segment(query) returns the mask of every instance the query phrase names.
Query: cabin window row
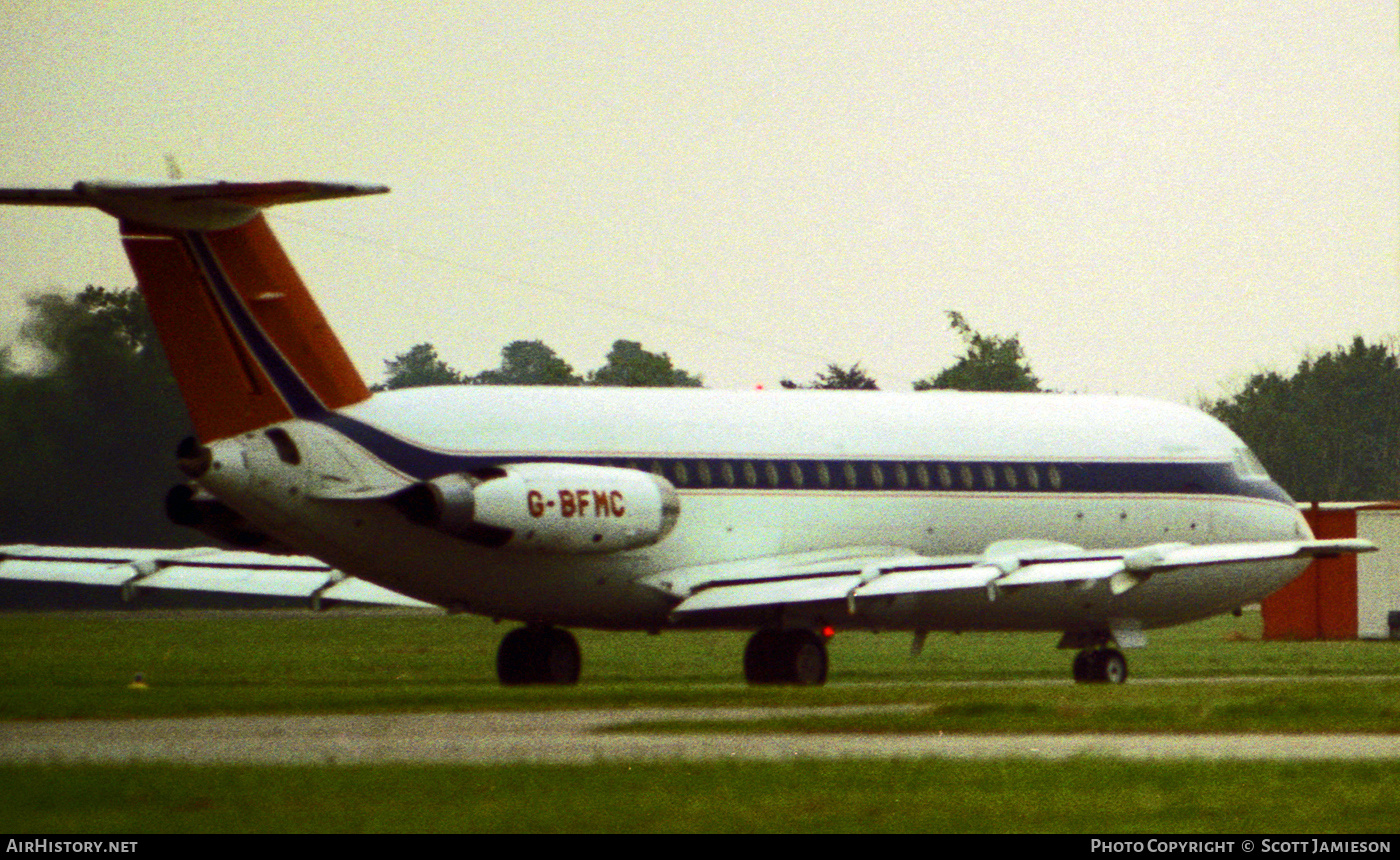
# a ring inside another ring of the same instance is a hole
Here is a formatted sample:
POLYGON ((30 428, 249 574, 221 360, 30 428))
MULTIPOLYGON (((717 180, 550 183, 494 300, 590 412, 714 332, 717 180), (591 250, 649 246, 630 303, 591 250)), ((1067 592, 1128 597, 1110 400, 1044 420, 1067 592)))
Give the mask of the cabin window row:
POLYGON ((678 488, 701 489, 713 488, 774 489, 933 490, 1060 490, 1064 484, 1061 470, 1054 464, 948 463, 865 461, 651 459, 617 461, 615 465, 654 473, 666 479, 678 488))

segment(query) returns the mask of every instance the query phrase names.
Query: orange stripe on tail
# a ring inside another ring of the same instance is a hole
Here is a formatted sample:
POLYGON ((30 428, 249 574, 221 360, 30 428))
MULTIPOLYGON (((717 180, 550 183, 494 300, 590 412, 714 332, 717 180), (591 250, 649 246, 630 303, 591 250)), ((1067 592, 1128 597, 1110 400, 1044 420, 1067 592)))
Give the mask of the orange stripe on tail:
POLYGON ((293 417, 290 410, 227 323, 178 237, 123 223, 123 241, 140 288, 158 332, 177 383, 187 405, 197 437, 205 443, 293 417))
POLYGON ((180 182, 158 183, 77 182, 72 189, 0 188, 0 204, 96 207, 120 220, 124 245, 201 442, 208 442, 242 433, 299 415, 313 416, 369 398, 369 392, 259 212, 270 205, 383 193, 385 187, 296 181, 269 182, 180 182))
POLYGON ((327 409, 334 409, 367 399, 370 392, 307 290, 263 217, 259 216, 241 228, 206 234, 226 273, 265 333, 327 409))
MULTIPOLYGON (((204 442, 232 436, 293 417, 292 409, 229 318, 203 272, 193 259, 179 233, 122 221, 123 242, 189 412, 198 438, 204 442)), ((259 327, 325 407, 333 409, 366 399, 370 393, 263 218, 261 213, 240 227, 203 233, 224 274, 259 327)))

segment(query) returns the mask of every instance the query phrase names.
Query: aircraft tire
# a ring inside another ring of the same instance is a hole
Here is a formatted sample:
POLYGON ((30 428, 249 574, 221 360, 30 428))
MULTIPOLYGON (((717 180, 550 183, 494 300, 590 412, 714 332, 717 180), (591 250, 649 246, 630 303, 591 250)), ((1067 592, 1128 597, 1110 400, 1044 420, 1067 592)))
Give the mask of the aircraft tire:
POLYGON ((757 631, 750 638, 746 646, 743 661, 745 678, 749 684, 772 684, 781 683, 778 667, 782 631, 770 628, 757 631))
POLYGON ((827 681, 828 659, 825 643, 820 637, 807 630, 793 630, 786 633, 785 662, 788 668, 787 682, 799 686, 821 686, 827 681))
POLYGON ((565 685, 572 685, 578 682, 581 671, 581 651, 575 637, 565 629, 550 628, 551 645, 546 667, 546 683, 565 685))
POLYGON ((1126 659, 1120 651, 1111 648, 1080 651, 1074 659, 1072 669, 1074 680, 1078 683, 1124 683, 1129 675, 1126 659))
POLYGON ((571 685, 577 683, 581 670, 581 652, 574 636, 565 630, 547 626, 527 626, 511 631, 503 639, 497 653, 496 668, 500 683, 507 686, 531 684, 571 685))
POLYGON ((1096 660, 1097 673, 1103 682, 1119 684, 1124 683, 1128 676, 1128 668, 1126 659, 1122 653, 1115 649, 1109 648, 1096 652, 1097 662, 1096 660))
POLYGON ((744 668, 746 680, 751 684, 787 684, 799 686, 819 686, 826 682, 828 667, 828 660, 824 640, 811 632, 803 629, 783 630, 769 628, 756 632, 750 639, 744 653, 744 668))

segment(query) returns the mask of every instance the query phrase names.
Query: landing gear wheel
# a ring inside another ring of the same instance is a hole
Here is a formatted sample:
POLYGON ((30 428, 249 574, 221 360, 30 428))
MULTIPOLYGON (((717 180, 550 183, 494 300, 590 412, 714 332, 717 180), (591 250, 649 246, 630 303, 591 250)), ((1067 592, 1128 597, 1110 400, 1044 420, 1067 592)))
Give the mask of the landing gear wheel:
POLYGON ((810 631, 803 629, 783 630, 766 629, 756 632, 750 639, 744 653, 744 668, 746 680, 751 684, 786 684, 802 686, 818 686, 824 684, 827 678, 828 660, 824 640, 810 631))
POLYGON ((1096 653, 1096 673, 1103 682, 1119 684, 1124 683, 1128 676, 1128 669, 1126 659, 1122 653, 1115 649, 1104 649, 1096 653))
POLYGON ((568 631, 548 626, 527 626, 512 631, 504 637, 498 650, 496 663, 498 678, 503 685, 543 684, 570 685, 577 683, 581 669, 581 653, 576 640, 568 631))
POLYGON ((1101 649, 1080 651, 1074 659, 1072 669, 1074 679, 1078 683, 1124 683, 1129 675, 1125 656, 1119 651, 1111 647, 1101 649))
POLYGON ((1073 661, 1072 668, 1073 677, 1076 683, 1087 683, 1093 681, 1092 656, 1094 652, 1086 650, 1077 653, 1073 661))
POLYGON ((745 678, 751 684, 769 684, 782 683, 777 665, 779 650, 781 646, 782 631, 773 629, 758 630, 746 644, 743 661, 745 678))

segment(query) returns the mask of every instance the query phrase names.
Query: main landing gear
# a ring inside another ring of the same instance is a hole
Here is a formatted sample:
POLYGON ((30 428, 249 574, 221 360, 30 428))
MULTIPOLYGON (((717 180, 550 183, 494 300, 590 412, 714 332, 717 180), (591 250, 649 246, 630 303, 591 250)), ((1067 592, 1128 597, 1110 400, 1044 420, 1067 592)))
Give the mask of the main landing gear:
MULTIPOLYGON (((513 630, 504 637, 498 649, 496 663, 498 678, 503 685, 512 686, 532 684, 571 685, 578 683, 581 667, 581 653, 575 637, 566 630, 546 625, 530 625, 513 630)), ((757 632, 750 639, 744 653, 744 670, 747 681, 752 684, 823 685, 827 677, 828 662, 825 639, 810 630, 769 628, 757 632)))
POLYGON ((750 639, 745 650, 743 663, 746 680, 751 684, 783 684, 803 686, 816 686, 824 684, 827 677, 828 661, 824 638, 806 629, 781 629, 769 628, 757 631, 750 639))
POLYGON ((532 684, 572 685, 578 683, 581 667, 581 653, 575 637, 566 630, 545 625, 530 625, 512 631, 504 637, 498 649, 496 662, 498 678, 502 684, 510 686, 532 684))
POLYGON ((1113 648, 1105 648, 1086 649, 1079 652, 1074 659, 1072 669, 1074 680, 1078 683, 1124 683, 1129 675, 1126 659, 1121 652, 1113 648))

